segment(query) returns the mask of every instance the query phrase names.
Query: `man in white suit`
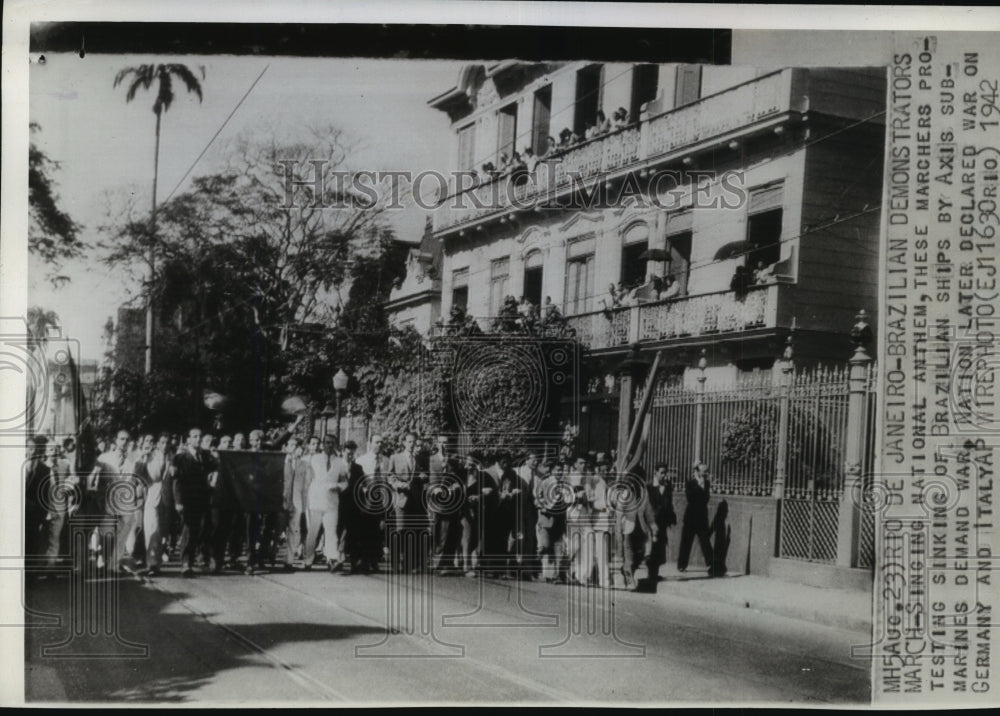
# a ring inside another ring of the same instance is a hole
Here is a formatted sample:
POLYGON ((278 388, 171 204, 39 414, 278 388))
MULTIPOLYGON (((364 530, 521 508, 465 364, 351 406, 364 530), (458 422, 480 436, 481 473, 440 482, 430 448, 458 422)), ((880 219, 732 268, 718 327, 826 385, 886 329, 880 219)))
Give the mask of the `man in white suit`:
POLYGON ((315 558, 320 526, 322 526, 326 537, 326 547, 325 552, 329 569, 334 572, 342 568, 342 559, 337 540, 339 501, 340 492, 347 487, 348 475, 347 464, 336 454, 337 442, 335 435, 327 435, 323 442, 323 451, 311 457, 310 466, 312 474, 308 488, 309 526, 304 557, 304 568, 309 571, 315 558))
POLYGON ((137 465, 137 474, 146 487, 146 493, 143 517, 143 528, 146 546, 146 558, 148 573, 152 575, 158 574, 161 568, 164 538, 169 528, 172 511, 171 489, 168 481, 171 469, 171 456, 168 451, 170 436, 165 433, 161 433, 151 453, 137 465))
POLYGON ((94 531, 103 537, 102 541, 92 540, 92 547, 97 553, 97 567, 102 568, 107 560, 111 570, 126 566, 126 555, 131 553, 126 548, 126 536, 131 530, 137 517, 134 513, 138 509, 134 458, 126 451, 130 436, 127 431, 122 430, 117 433, 114 444, 110 450, 100 455, 94 468, 88 479, 88 491, 95 495, 97 510, 109 518, 108 525, 94 531), (102 550, 106 543, 110 548, 106 555, 102 550))

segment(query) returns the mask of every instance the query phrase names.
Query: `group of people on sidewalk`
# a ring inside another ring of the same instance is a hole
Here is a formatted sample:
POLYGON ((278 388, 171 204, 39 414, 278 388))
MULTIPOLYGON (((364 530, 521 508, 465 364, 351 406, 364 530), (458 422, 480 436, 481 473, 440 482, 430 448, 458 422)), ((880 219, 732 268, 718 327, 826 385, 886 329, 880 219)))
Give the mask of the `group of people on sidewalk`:
MULTIPOLYGON (((196 566, 215 574, 234 569, 250 574, 277 564, 286 571, 322 564, 332 572, 366 573, 385 568, 396 571, 516 577, 611 588, 613 554, 627 589, 637 588, 636 571, 645 563, 649 579, 655 581, 667 559, 667 533, 676 523, 671 470, 661 463, 647 480, 641 468, 618 476, 603 455, 547 459, 528 451, 514 468, 509 452, 457 454, 448 436, 437 436, 431 450, 418 449, 418 435, 404 434, 399 452, 384 455, 381 436, 373 435, 361 456, 353 440, 340 445, 333 434, 302 441, 292 434, 296 426, 267 442, 261 430, 252 431, 245 449, 242 435, 217 438, 193 427, 175 449, 171 435, 144 435, 130 451, 130 434, 122 429, 88 474, 76 475, 67 459, 37 444, 28 468, 27 537, 30 554, 44 554, 52 565, 67 553, 64 533, 68 518, 78 512, 105 518, 91 536, 91 555, 98 567, 154 575, 173 557, 183 576, 193 576, 196 566), (220 477, 220 451, 283 453, 281 508, 248 509, 236 497, 231 481, 220 477)), ((697 463, 685 484, 686 506, 681 534, 678 569, 685 572, 691 547, 697 540, 712 576, 722 572, 713 557, 708 518, 709 484, 707 466, 697 463)))

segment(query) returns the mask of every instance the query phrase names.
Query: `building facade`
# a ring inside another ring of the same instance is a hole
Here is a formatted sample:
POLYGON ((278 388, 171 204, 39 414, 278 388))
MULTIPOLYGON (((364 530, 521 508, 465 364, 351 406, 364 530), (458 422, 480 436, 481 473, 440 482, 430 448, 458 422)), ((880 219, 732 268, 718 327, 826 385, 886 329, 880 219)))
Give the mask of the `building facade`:
POLYGON ((851 351, 847 333, 859 308, 877 315, 877 257, 885 98, 885 71, 879 68, 758 72, 744 68, 689 65, 538 64, 506 63, 465 67, 455 87, 429 102, 447 114, 456 135, 451 193, 434 215, 434 234, 442 243, 442 315, 458 304, 477 317, 495 316, 506 296, 558 307, 594 359, 623 354, 631 344, 665 349, 673 370, 689 372, 701 348, 708 348, 709 370, 728 374, 770 367, 793 329, 799 361, 845 360, 851 351), (617 111, 628 116, 624 122, 611 120, 617 111), (744 270, 744 289, 734 277, 744 270), (666 291, 667 275, 678 285, 666 291))
POLYGON ((441 242, 441 315, 468 314, 485 330, 514 302, 562 320, 585 349, 577 416, 581 444, 600 451, 626 445, 633 427, 638 393, 623 364, 649 363, 659 354, 661 370, 647 421, 645 462, 667 460, 686 477, 692 458, 719 468, 720 497, 727 504, 735 561, 757 572, 804 575, 788 561, 827 562, 835 570, 815 577, 822 584, 870 584, 871 523, 851 501, 870 455, 872 371, 856 337, 877 324, 879 236, 884 148, 885 68, 783 69, 772 71, 722 66, 503 62, 465 67, 454 87, 429 101, 447 115, 455 134, 450 191, 434 214, 434 237, 441 242), (737 455, 743 437, 754 443, 746 457, 737 455), (869 324, 855 320, 862 308, 869 324))
POLYGON ((431 234, 428 228, 420 244, 415 246, 408 246, 406 256, 405 275, 398 285, 393 286, 388 300, 384 305, 389 324, 397 328, 409 327, 426 336, 441 317, 441 287, 440 274, 441 258, 440 241, 431 234))

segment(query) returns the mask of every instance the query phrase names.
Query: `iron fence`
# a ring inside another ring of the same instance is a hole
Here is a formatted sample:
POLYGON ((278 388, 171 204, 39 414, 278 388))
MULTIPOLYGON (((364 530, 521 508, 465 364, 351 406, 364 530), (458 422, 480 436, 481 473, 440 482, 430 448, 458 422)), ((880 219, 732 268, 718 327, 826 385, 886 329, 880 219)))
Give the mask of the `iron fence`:
POLYGON ((728 384, 713 384, 703 375, 692 385, 679 385, 674 377, 662 378, 655 386, 649 418, 649 445, 645 456, 647 471, 663 462, 673 469, 675 490, 680 490, 695 461, 710 465, 713 494, 780 498, 777 555, 786 558, 832 563, 838 559, 843 516, 859 510, 851 564, 870 568, 874 561, 874 515, 864 497, 870 492, 874 462, 876 375, 874 363, 796 371, 790 363, 779 361, 774 370, 740 375, 728 384), (860 443, 860 489, 846 495, 851 430, 860 428, 863 436, 860 443))

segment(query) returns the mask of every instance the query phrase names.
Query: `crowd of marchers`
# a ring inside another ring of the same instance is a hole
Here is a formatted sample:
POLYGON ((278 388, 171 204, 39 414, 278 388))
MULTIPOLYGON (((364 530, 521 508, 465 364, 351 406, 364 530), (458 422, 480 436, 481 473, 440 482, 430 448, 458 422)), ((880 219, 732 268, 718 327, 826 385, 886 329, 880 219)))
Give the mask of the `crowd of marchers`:
MULTIPOLYGON (((312 570, 319 568, 346 575, 391 571, 545 580, 611 588, 613 563, 627 588, 637 588, 636 571, 643 565, 654 582, 667 559, 668 532, 677 522, 672 499, 676 472, 660 463, 647 478, 641 467, 619 475, 604 454, 548 456, 527 450, 515 460, 509 451, 457 453, 449 436, 437 436, 429 446, 411 432, 403 436, 399 452, 385 454, 381 436, 373 434, 361 454, 354 440, 340 444, 333 434, 304 440, 293 435, 298 423, 281 433, 217 436, 192 428, 181 443, 176 435, 144 435, 135 440, 123 429, 103 448, 92 470, 75 473, 72 439, 56 447, 37 437, 26 468, 26 554, 43 556, 46 567, 58 566, 69 557, 68 528, 75 516, 92 518, 88 558, 95 569, 155 576, 168 567, 186 577, 204 573, 312 570), (283 451, 281 508, 249 508, 219 471, 223 451, 283 451)), ((711 576, 725 570, 713 561, 708 519, 709 477, 707 466, 699 462, 684 483, 685 499, 677 567, 685 572, 692 543, 697 541, 711 576)))

